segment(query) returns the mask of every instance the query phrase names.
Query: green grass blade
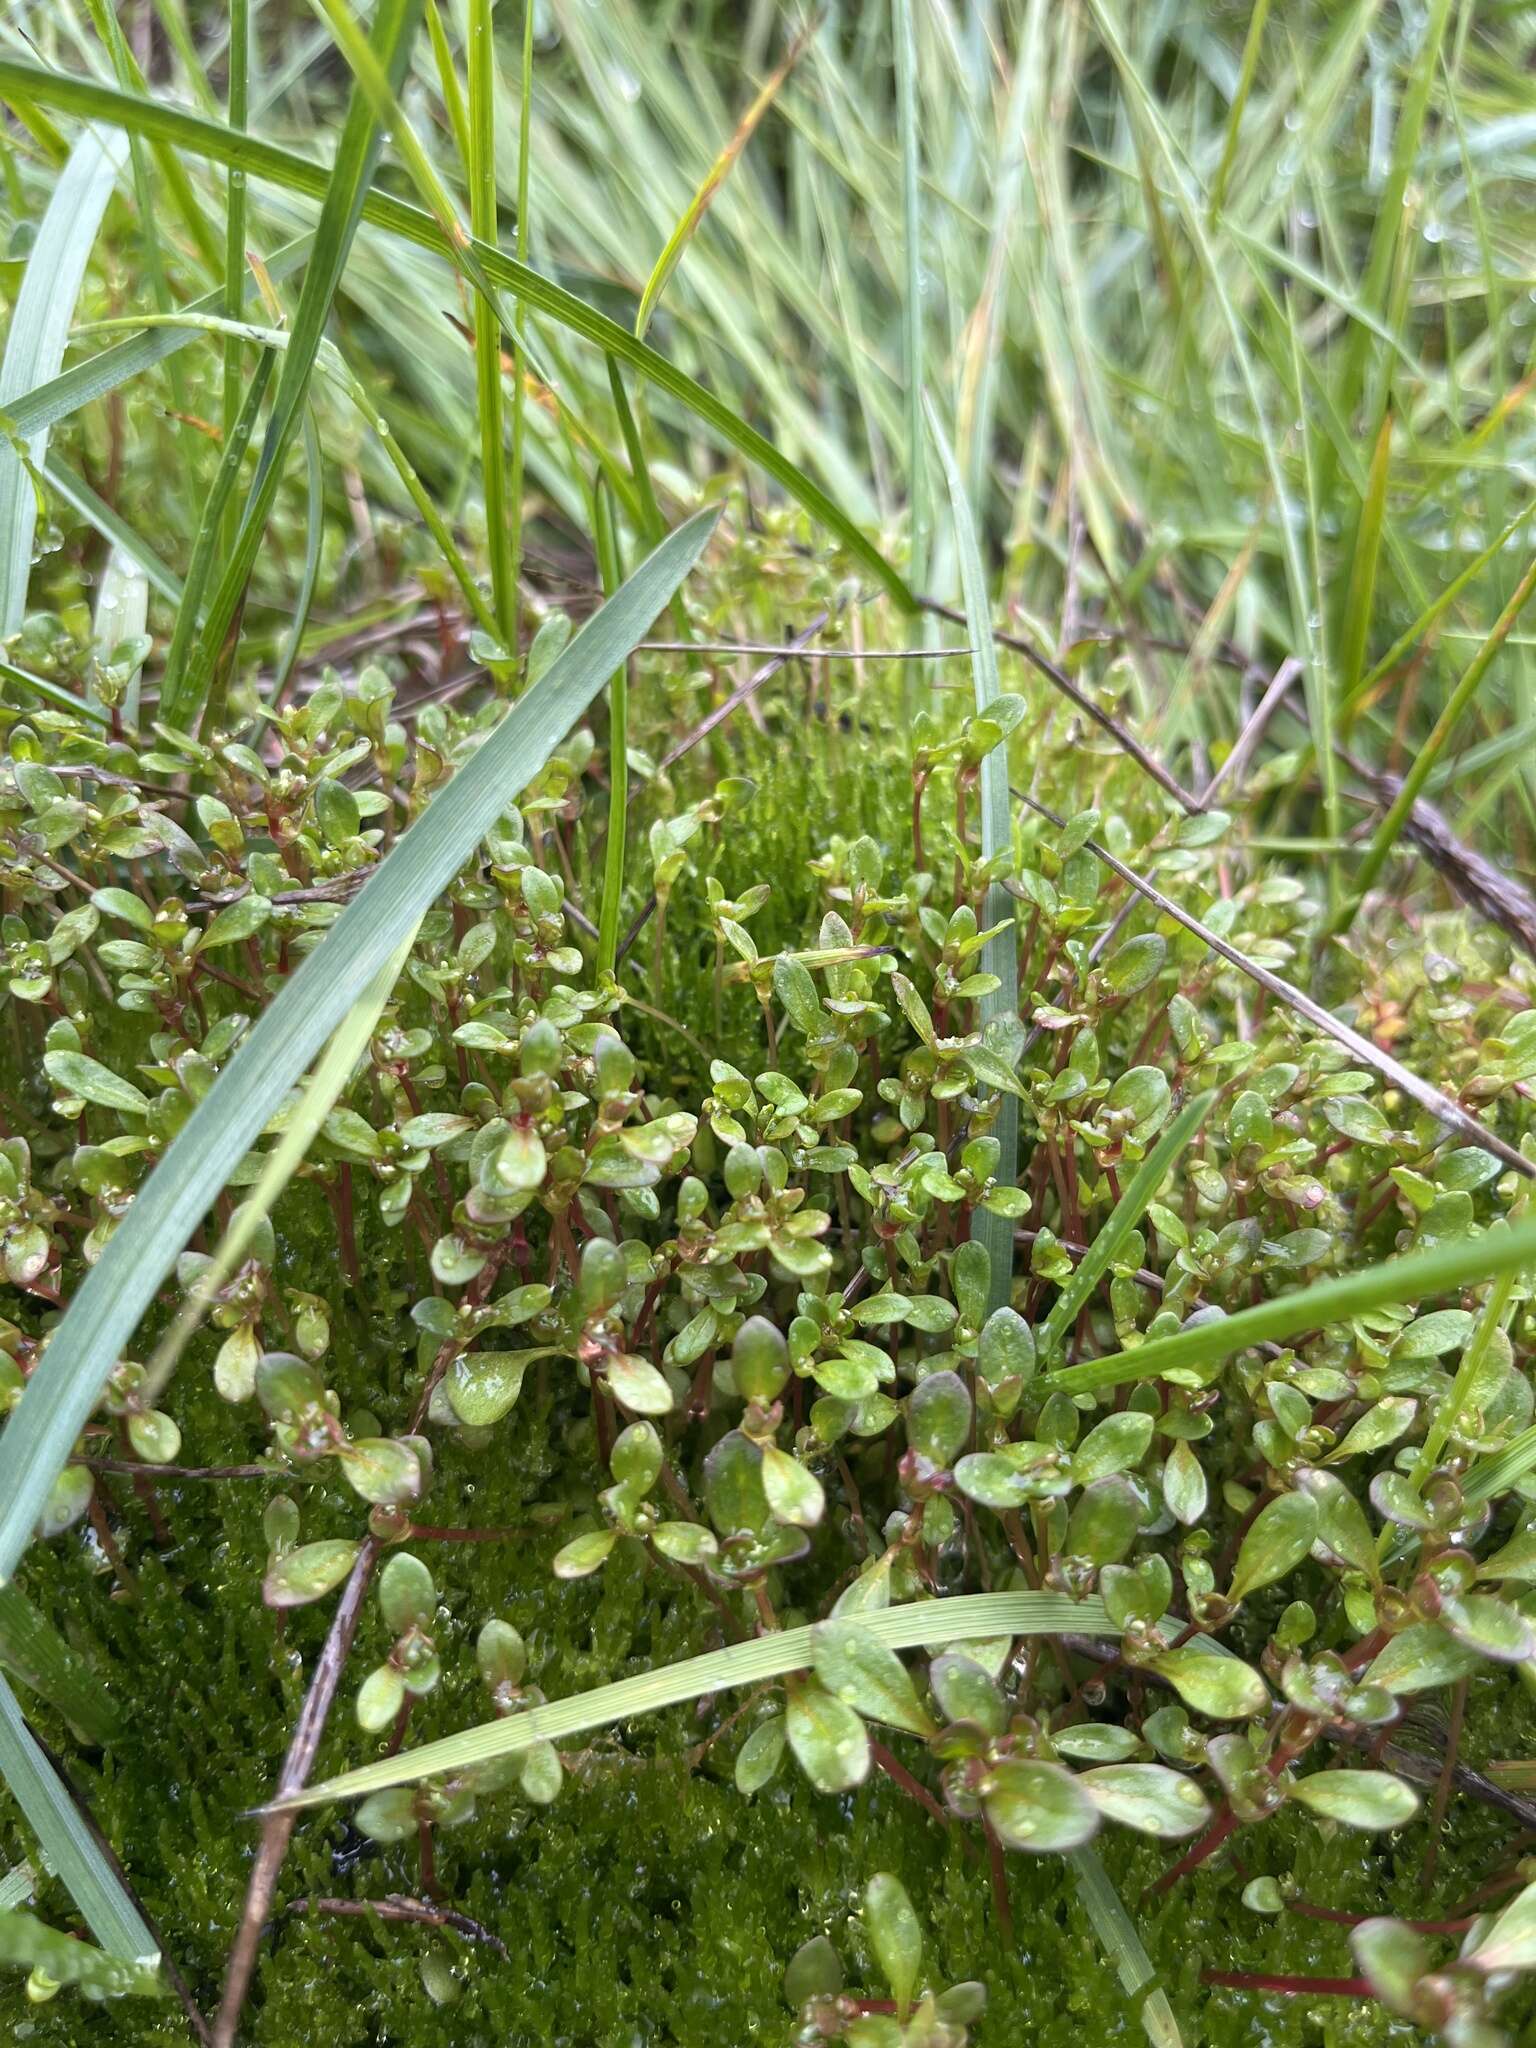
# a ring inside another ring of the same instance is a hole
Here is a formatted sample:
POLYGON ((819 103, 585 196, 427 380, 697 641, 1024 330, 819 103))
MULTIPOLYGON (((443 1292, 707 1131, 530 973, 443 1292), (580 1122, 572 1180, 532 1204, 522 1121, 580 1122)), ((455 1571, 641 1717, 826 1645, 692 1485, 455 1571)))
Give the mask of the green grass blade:
POLYGON ((203 614, 205 594, 235 488, 251 442, 276 360, 276 351, 265 350, 260 354, 233 427, 227 434, 214 480, 203 508, 190 559, 184 591, 165 660, 160 695, 160 716, 173 725, 182 725, 190 709, 183 687, 186 667, 203 614))
MULTIPOLYGON (((1431 730, 1402 781, 1401 788, 1377 830, 1353 882, 1356 906, 1378 877, 1400 835, 1402 828, 1460 717, 1475 694, 1536 586, 1536 559, 1533 559, 1494 625, 1444 703, 1431 730)), ((1338 928, 1345 921, 1342 915, 1333 928, 1338 928)))
POLYGON ((122 1735, 119 1713, 93 1671, 13 1584, 0 1589, 0 1662, 10 1674, 58 1710, 92 1742, 104 1744, 122 1735))
POLYGON ((533 690, 527 693, 379 865, 364 888, 286 983, 161 1159, 76 1294, 0 1437, 0 1581, 11 1579, 54 1482, 162 1278, 283 1096, 398 945, 663 609, 704 548, 720 515, 709 508, 678 529, 582 629, 533 690))
MULTIPOLYGON (((540 1740, 555 1741, 690 1701, 717 1690, 755 1685, 807 1669, 812 1661, 816 1625, 776 1631, 432 1742, 305 1789, 279 1805, 296 1809, 467 1768, 526 1749, 540 1740)), ((1006 1635, 1117 1633, 1097 1597, 1078 1601, 1055 1593, 1013 1592, 961 1596, 892 1607, 818 1626, 855 1629, 886 1648, 898 1650, 1006 1635)))
MULTIPOLYGON (((620 663, 612 676, 609 693, 610 720, 608 749, 609 803, 595 970, 600 979, 615 972, 624 879, 627 830, 628 750, 627 663, 620 663)), ((611 594, 621 581, 621 570, 612 498, 604 482, 599 478, 594 495, 594 531, 598 567, 604 594, 611 594)))
POLYGON ((923 225, 920 185, 920 149, 916 95, 916 55, 911 0, 894 0, 893 31, 895 54, 898 137, 901 154, 904 255, 903 348, 908 441, 910 547, 909 576, 915 588, 922 590, 927 572, 929 514, 926 485, 925 368, 922 293, 922 245, 923 225))
POLYGON ((159 1962, 159 1947, 84 1823, 68 1793, 26 1725, 16 1698, 5 1680, 0 1677, 0 1771, 52 1865, 101 1947, 117 1959, 154 1966, 159 1962))
POLYGON ((1096 1850, 1084 1847, 1068 1852, 1065 1859, 1074 1874, 1081 1902, 1129 2000, 1139 2007, 1142 2023, 1152 2048, 1182 2048, 1182 2037, 1165 1993, 1156 1987, 1156 1973, 1133 1923, 1096 1850))
POLYGON ((1341 725, 1347 734, 1344 709, 1354 699, 1364 668, 1374 604, 1379 557, 1386 521, 1386 501, 1391 452, 1392 420, 1390 413, 1383 418, 1371 462, 1365 499, 1361 506, 1341 626, 1337 686, 1341 694, 1341 725))
POLYGON ((1041 1375, 1041 1388, 1079 1394, 1156 1378, 1173 1366, 1204 1368, 1263 1341, 1279 1341, 1393 1304, 1420 1305, 1430 1298, 1503 1275, 1536 1268, 1536 1220, 1492 1227, 1481 1235, 1395 1258, 1145 1343, 1135 1349, 1041 1375))
POLYGON ((1215 1099, 1215 1091, 1207 1091, 1188 1100, 1126 1185, 1104 1226, 1096 1232, 1087 1253, 1065 1284, 1039 1330, 1038 1340, 1044 1357, 1053 1355, 1159 1190, 1162 1183, 1202 1123, 1215 1099))
MULTIPOLYGON (((306 627, 318 580, 324 536, 324 466, 320 436, 312 405, 306 408, 302 429, 306 470, 305 559, 287 638, 273 677, 272 700, 281 703, 300 656, 306 627)), ((386 449, 394 447, 392 435, 386 443, 386 449)))
MULTIPOLYGON (((463 254, 479 264, 489 282, 620 359, 681 404, 726 445, 771 477, 875 577, 905 613, 917 608, 910 587, 826 491, 725 402, 613 320, 528 265, 474 241, 463 254)), ((140 99, 99 83, 53 72, 19 60, 0 57, 0 97, 21 104, 37 104, 142 130, 209 161, 241 164, 252 174, 293 192, 323 199, 328 183, 327 168, 250 135, 239 135, 188 110, 140 99)), ((375 191, 363 201, 363 219, 451 260, 457 255, 447 234, 426 210, 375 191)))
MULTIPOLYGON (((237 538, 211 597, 195 655, 162 692, 161 717, 188 731, 196 726, 243 597, 281 480, 284 457, 301 421, 315 359, 382 145, 382 134, 369 96, 359 89, 353 93, 332 168, 255 476, 242 514, 237 538)), ((395 88, 401 81, 424 0, 379 0, 370 47, 395 88)))
MULTIPOLYGON (((503 459, 503 397, 500 329, 494 306, 477 294, 473 308, 477 397, 483 494, 494 609, 502 646, 514 650, 518 634, 518 602, 509 519, 507 476, 503 459)), ((469 0, 467 55, 470 154, 466 164, 472 233, 482 242, 498 246, 498 213, 495 140, 496 72, 491 0, 469 0)))
MULTIPOLYGON (((189 344, 195 337, 194 329, 149 324, 142 331, 21 394, 0 409, 11 430, 24 438, 43 432, 87 404, 115 390, 189 344)), ((288 243, 266 266, 269 276, 280 280, 296 269, 307 254, 312 238, 307 236, 288 243)), ((182 315, 218 315, 223 307, 223 292, 214 292, 187 304, 182 315)), ((247 285, 246 298, 255 294, 254 279, 247 285)))
POLYGON ((1249 19, 1237 82, 1230 108, 1222 154, 1209 188, 1207 205, 1209 217, 1214 224, 1221 212, 1230 175, 1239 144, 1241 124, 1253 86, 1271 0, 1256 0, 1249 19))
MULTIPOLYGON (((0 414, 7 413, 10 402, 58 374, 88 260, 117 177, 128 155, 124 134, 92 126, 79 138, 60 177, 38 229, 12 312, 0 372, 0 414)), ((18 631, 25 612, 37 511, 34 485, 17 449, 0 440, 0 640, 18 631)), ((47 450, 47 427, 24 429, 30 463, 41 469, 47 450)))
MULTIPOLYGON (((978 712, 984 713, 1000 693, 989 597, 971 510, 954 453, 930 406, 929 421, 950 496, 978 712)), ((999 987, 979 999, 977 1010, 982 1031, 1011 1019, 1016 1028, 1018 1011, 1017 925, 1014 903, 1000 876, 988 884, 982 915, 983 928, 1004 925, 982 948, 979 970, 997 977, 999 987)), ((979 772, 982 858, 991 861, 1013 843, 1006 742, 984 757, 979 772)), ((989 1312, 1009 1303, 1014 1256, 1012 1221, 978 1207, 972 1216, 971 1237, 985 1246, 990 1259, 989 1312)), ((1014 1095, 1002 1094, 991 1131, 1001 1147, 995 1177, 1001 1187, 1014 1187, 1017 1175, 1018 1103, 1014 1095)))
POLYGON ((151 585, 171 602, 179 603, 183 585, 173 571, 162 561, 148 542, 86 484, 53 450, 48 451, 41 472, 48 486, 102 535, 137 564, 151 585))

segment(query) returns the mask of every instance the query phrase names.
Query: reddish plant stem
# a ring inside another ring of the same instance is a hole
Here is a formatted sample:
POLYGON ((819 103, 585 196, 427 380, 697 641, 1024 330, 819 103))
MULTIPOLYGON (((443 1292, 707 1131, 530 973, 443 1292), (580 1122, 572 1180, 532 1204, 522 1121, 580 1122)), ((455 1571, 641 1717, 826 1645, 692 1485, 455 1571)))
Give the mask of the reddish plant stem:
POLYGON ((1321 1978, 1207 1970, 1202 1972, 1202 1982, 1216 1987, 1300 1996, 1331 1996, 1371 1999, 1376 1995, 1365 1978, 1321 1978))

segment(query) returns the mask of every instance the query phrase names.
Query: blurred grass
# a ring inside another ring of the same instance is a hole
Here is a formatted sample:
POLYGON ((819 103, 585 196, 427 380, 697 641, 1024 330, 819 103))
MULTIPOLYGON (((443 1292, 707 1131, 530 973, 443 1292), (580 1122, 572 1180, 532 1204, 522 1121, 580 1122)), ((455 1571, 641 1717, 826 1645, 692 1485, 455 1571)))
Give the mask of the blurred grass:
MULTIPOLYGON (((1530 448, 1531 260, 1522 217, 1536 134, 1527 81, 1536 27, 1520 10, 1393 10, 1367 0, 1281 9, 1066 7, 1012 0, 955 14, 929 5, 830 11, 699 214, 649 318, 652 344, 807 471, 892 556, 909 561, 927 494, 914 410, 926 388, 956 442, 1003 600, 1099 672, 1108 658, 1080 629, 1121 636, 1128 663, 1106 682, 1178 755, 1218 759, 1252 704, 1258 669, 1301 653, 1326 836, 1340 828, 1327 738, 1338 721, 1378 766, 1417 757, 1462 666, 1514 591, 1532 549, 1522 520, 1431 627, 1350 703, 1355 681, 1520 512, 1530 448), (912 118, 901 121, 896 30, 910 13, 912 118)), ((494 22, 495 62, 467 64, 463 9, 414 41, 403 108, 465 216, 500 226, 545 274, 631 328, 648 278, 804 21, 783 7, 660 7, 553 0, 534 9, 528 128, 522 118, 521 18, 494 22)), ((509 572, 522 552, 507 509, 504 390, 450 320, 477 317, 440 260, 365 225, 341 283, 331 331, 384 389, 382 412, 439 503, 490 569, 504 633, 509 572)), ((266 254, 315 220, 307 201, 174 157, 205 232, 184 220, 162 150, 137 153, 101 249, 134 307, 232 289, 225 235, 266 254)), ((186 36, 148 38, 156 97, 202 109, 230 94, 256 136, 324 156, 342 83, 331 39, 304 14, 271 4, 251 11, 249 78, 230 64, 218 11, 193 10, 186 36)), ((534 520, 590 549, 582 438, 619 450, 626 441, 601 351, 524 309, 534 384, 522 440, 534 520)), ((185 568, 218 453, 195 433, 174 443, 196 476, 168 502, 157 487, 169 366, 142 377, 115 510, 185 568)), ((670 395, 650 389, 637 416, 649 480, 671 517, 721 459, 712 436, 670 395)), ((108 82, 125 68, 76 11, 22 0, 0 30, 6 52, 108 82)), ((1523 861, 1536 823, 1536 759, 1517 746, 1488 761, 1475 826, 1523 861)), ((1536 717, 1529 638, 1513 633, 1452 743, 1472 748, 1536 717)), ((19 255, 57 177, 42 119, 6 141, 11 250, 19 255)), ((208 365, 175 358, 186 411, 231 422, 253 358, 230 345, 217 398, 208 365)), ((255 570, 252 624, 272 631, 295 596, 294 547, 255 570)), ((323 416, 327 521, 349 517, 338 460, 354 429, 323 416)), ((366 453, 359 466, 370 499, 402 508, 397 483, 366 453)), ((102 422, 87 414, 61 437, 99 458, 102 422)), ((956 565, 939 535, 928 581, 951 596, 956 565)), ((290 464, 278 522, 301 523, 302 479, 290 464)), ((42 572, 68 582, 67 550, 42 572)))

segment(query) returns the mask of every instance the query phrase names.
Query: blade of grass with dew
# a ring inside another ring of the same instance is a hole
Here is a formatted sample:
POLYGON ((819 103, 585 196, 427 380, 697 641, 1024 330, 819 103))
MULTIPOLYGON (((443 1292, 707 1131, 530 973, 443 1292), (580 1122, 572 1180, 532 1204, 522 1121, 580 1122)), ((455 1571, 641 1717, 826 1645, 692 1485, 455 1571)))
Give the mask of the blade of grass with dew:
POLYGON ((241 1203, 173 1323, 161 1339, 145 1370, 144 1399, 155 1403, 173 1373, 185 1345, 196 1332, 303 1159, 367 1048, 379 1017, 407 960, 419 926, 419 919, 337 1027, 265 1161, 256 1183, 241 1203))
POLYGON ((154 1969, 160 1961, 159 1947, 118 1878, 105 1859, 58 1776, 28 1728, 10 1686, 0 1676, 0 1772, 52 1865, 102 1949, 117 1959, 154 1969))
MULTIPOLYGON (((106 206, 128 153, 124 134, 92 125, 75 144, 39 225, 10 319, 0 374, 0 414, 11 402, 59 373, 77 298, 106 206)), ((37 513, 35 488, 18 451, 0 438, 0 640, 18 631, 25 612, 37 513)), ((47 427, 26 432, 27 453, 34 467, 42 467, 47 451, 47 427)))
MULTIPOLYGON (((628 751, 627 661, 615 669, 609 688, 609 802, 595 970, 600 980, 615 973, 624 880, 627 827, 628 751)), ((599 574, 604 594, 611 594, 622 577, 612 498, 601 477, 594 491, 594 539, 599 574)))
POLYGON ((553 1741, 688 1702, 720 1689, 754 1686, 810 1667, 819 1631, 850 1630, 893 1651, 1011 1634, 1118 1634, 1097 1597, 1078 1601, 1055 1593, 1013 1592, 958 1596, 897 1606, 809 1626, 773 1632, 425 1744, 305 1789, 277 1805, 286 1808, 310 1806, 464 1769, 523 1750, 544 1739, 553 1741))
MULTIPOLYGON (((362 218, 442 257, 474 262, 489 282, 623 361, 680 404, 730 448, 770 477, 873 575, 904 613, 917 609, 913 591, 874 544, 819 485, 728 404, 644 343, 637 342, 628 329, 522 262, 472 240, 462 252, 428 211, 375 190, 363 199, 362 218)), ((136 98, 99 83, 51 71, 16 59, 0 57, 0 97, 20 106, 36 103, 152 133, 210 162, 242 162, 249 172, 289 191, 323 199, 328 183, 326 168, 251 135, 234 136, 226 128, 183 109, 136 98)))
MULTIPOLYGON (((948 487, 966 616, 977 713, 984 715, 1000 693, 988 592, 972 516, 956 458, 930 404, 927 417, 948 487)), ((977 1015, 984 1037, 993 1024, 1018 1024, 1017 918, 1013 902, 999 875, 988 883, 982 913, 983 927, 1003 926, 986 942, 978 962, 980 970, 997 978, 998 987, 978 1000, 977 1015)), ((1012 844, 1006 740, 985 756, 978 768, 982 859, 992 863, 1012 844)), ((988 1313, 1009 1304, 1013 1263, 1012 1222, 979 1206, 973 1213, 970 1235, 987 1249, 990 1263, 988 1313)), ((994 1176, 1000 1187, 1013 1188, 1017 1177, 1018 1103, 1014 1095, 1003 1093, 991 1131, 1001 1149, 994 1176)))
POLYGON ((382 860, 364 887, 285 984, 162 1157, 74 1296, 0 1438, 0 1585, 12 1577, 60 1469, 163 1277, 284 1095, 401 941, 557 745, 618 665, 648 631, 704 549, 720 516, 710 507, 676 530, 587 624, 382 860))
POLYGON ((93 1670, 14 1584, 0 1589, 0 1665, 68 1719, 91 1741, 103 1745, 120 1737, 123 1730, 120 1714, 93 1670))
POLYGON ((642 512, 647 540, 652 544, 665 530, 665 523, 657 502, 638 426, 624 386, 622 372, 615 359, 609 354, 606 359, 609 384, 642 512))
POLYGON ((1353 898, 1330 924, 1329 932, 1342 929, 1380 874, 1425 783, 1457 722, 1470 702, 1536 586, 1536 558, 1533 558, 1502 613, 1452 690, 1402 782, 1402 786, 1378 828, 1355 877, 1353 898))
POLYGON ((87 702, 55 682, 35 675, 7 661, 0 660, 0 678, 37 696, 65 711, 105 725, 110 723, 109 715, 102 709, 87 702))
POLYGON ((1156 1984, 1156 1972, 1133 1923, 1096 1850, 1087 1846, 1067 1852, 1065 1859, 1074 1876, 1082 1904, 1097 1937, 1115 1969, 1125 1995, 1137 2009, 1152 2048, 1182 2048, 1182 2037, 1165 1993, 1156 1984))
POLYGON ((33 1895, 36 1883, 36 1874, 29 1863, 24 1860, 8 1870, 0 1881, 0 1913, 9 1913, 24 1905, 33 1895))
POLYGON ((1199 1128, 1216 1098, 1214 1089, 1190 1098, 1127 1183, 1105 1224, 1095 1233, 1087 1252, 1068 1279, 1039 1330, 1038 1340, 1044 1357, 1052 1356, 1151 1203, 1169 1172, 1199 1128))
MULTIPOLYGON (((212 594, 194 655, 162 688, 160 712, 163 720, 184 730, 194 730, 214 680, 214 671, 240 607, 282 477, 284 458, 302 417, 315 358, 384 140, 369 94, 353 91, 330 176, 257 468, 242 514, 236 539, 212 594)), ((369 47, 394 90, 402 80, 424 0, 378 0, 369 47)))
POLYGON ((169 724, 180 725, 184 716, 182 682, 203 615, 205 596, 240 473, 246 458, 279 352, 265 349, 259 355, 233 428, 226 435, 218 467, 202 510, 188 566, 186 582, 164 662, 160 693, 160 715, 169 724))
MULTIPOLYGON (((504 437, 500 326, 492 303, 477 293, 473 305, 474 344, 482 487, 494 609, 501 645, 510 652, 516 646, 518 630, 516 574, 508 522, 507 477, 503 459, 504 437)), ((499 246, 495 119, 497 77, 491 0, 468 0, 467 47, 469 155, 465 167, 469 192, 471 232, 482 242, 499 246)))
POLYGON ((642 291, 635 321, 635 337, 643 340, 655 308, 688 243, 697 230, 716 195, 799 60, 820 22, 814 17, 800 29, 778 67, 762 87, 702 181, 666 243, 642 291))
POLYGON ((1199 1371, 1261 1342, 1279 1341, 1393 1304, 1419 1305, 1427 1299, 1501 1276, 1536 1270, 1536 1220, 1494 1226, 1476 1237, 1401 1256, 1145 1343, 1135 1349, 1044 1374, 1038 1382, 1042 1390, 1085 1394, 1162 1376, 1176 1367, 1199 1371))

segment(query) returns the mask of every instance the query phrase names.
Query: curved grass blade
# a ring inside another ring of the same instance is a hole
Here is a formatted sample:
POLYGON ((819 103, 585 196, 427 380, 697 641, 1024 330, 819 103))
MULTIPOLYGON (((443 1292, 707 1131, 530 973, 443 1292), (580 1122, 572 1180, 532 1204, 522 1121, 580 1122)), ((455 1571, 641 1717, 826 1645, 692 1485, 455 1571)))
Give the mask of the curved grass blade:
POLYGON ((179 603, 183 586, 179 577, 161 560, 149 543, 86 484, 54 451, 49 451, 40 471, 46 483, 90 525, 137 564, 150 584, 171 602, 179 603))
POLYGON ((802 27, 779 65, 761 89, 694 194, 665 245, 643 289, 635 321, 635 336, 642 341, 659 299, 691 239, 718 192, 794 68, 820 22, 814 18, 802 27))
MULTIPOLYGON (((955 456, 931 406, 928 418, 950 495, 971 654, 977 712, 983 714, 1001 693, 987 586, 969 503, 955 456)), ((1003 926, 983 947, 978 968, 998 978, 998 987, 978 1001, 978 1019, 985 1037, 989 1026, 1018 1024, 1017 924, 1013 900, 1000 877, 988 884, 983 910, 984 927, 1003 926)), ((990 862, 1011 846, 1011 822, 1006 741, 984 756, 979 771, 982 856, 990 862)), ((971 1238, 987 1247, 990 1263, 988 1314, 1009 1303, 1014 1252, 1011 1220, 978 1207, 972 1217, 971 1238)), ((1014 1187, 1017 1175, 1018 1103, 1015 1096, 1004 1093, 991 1129, 1001 1148, 995 1176, 1000 1187, 1014 1187)))
POLYGON ((10 1686, 0 1676, 0 1771, 50 1862, 102 1948, 114 1958, 155 1968, 161 1958, 157 1943, 91 1835, 63 1784, 28 1728, 10 1686))
MULTIPOLYGON (((107 204, 128 154, 125 134, 93 125, 80 137, 63 169, 38 230, 11 316, 0 373, 0 414, 6 413, 10 402, 58 375, 84 273, 107 204)), ((19 630, 25 611, 37 512, 34 485, 17 449, 0 439, 0 640, 19 630)), ((41 469, 47 453, 47 426, 24 430, 31 465, 41 469)))
POLYGON ((1145 1343, 1135 1349, 1041 1375, 1040 1387, 1076 1395, 1158 1377, 1174 1367, 1204 1368, 1264 1341, 1279 1341, 1393 1304, 1420 1305, 1429 1299, 1512 1272, 1536 1271, 1536 1219, 1493 1227, 1481 1235, 1395 1258, 1145 1343))
POLYGON ((818 1629, 855 1629, 886 1648, 898 1650, 1006 1635, 1117 1633, 1097 1597, 1079 1601, 1055 1593, 1016 1592, 957 1596, 870 1611, 845 1620, 773 1632, 426 1744, 303 1790, 275 1804, 280 1810, 309 1806, 464 1769, 520 1751, 542 1740, 554 1741, 687 1702, 720 1689, 755 1685, 810 1668, 818 1629))
MULTIPOLYGON (((499 325, 493 305, 477 294, 473 307, 475 356, 482 484, 494 607, 501 644, 510 651, 516 647, 518 628, 516 569, 509 522, 508 481, 503 459, 503 399, 499 325)), ((469 0, 467 35, 468 100, 470 152, 466 163, 472 233, 487 244, 498 245, 495 113, 497 84, 491 0, 469 0)))
POLYGON ((678 529, 580 631, 535 688, 525 695, 379 865, 370 880, 287 982, 164 1155, 71 1302, 0 1438, 0 1585, 13 1576, 53 1484, 156 1288, 274 1109, 394 950, 548 756, 616 667, 648 630, 705 547, 720 514, 710 507, 678 529))
POLYGON ((1188 1100, 1122 1191, 1120 1199, 1059 1294, 1037 1335, 1043 1355, 1053 1354, 1152 1201, 1162 1183, 1208 1113, 1217 1093, 1213 1089, 1188 1100))
MULTIPOLYGON (((489 282, 623 361, 686 408, 724 443, 771 477, 873 575, 904 612, 914 612, 917 603, 908 584, 828 494, 732 408, 625 328, 526 264, 473 239, 464 254, 478 262, 489 282)), ((328 169, 282 148, 175 107, 153 103, 100 84, 0 56, 0 98, 138 128, 208 161, 242 165, 250 174, 297 193, 323 199, 328 184, 328 169)), ((426 210, 374 190, 363 199, 362 219, 451 260, 457 255, 446 233, 426 210)))

